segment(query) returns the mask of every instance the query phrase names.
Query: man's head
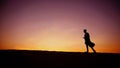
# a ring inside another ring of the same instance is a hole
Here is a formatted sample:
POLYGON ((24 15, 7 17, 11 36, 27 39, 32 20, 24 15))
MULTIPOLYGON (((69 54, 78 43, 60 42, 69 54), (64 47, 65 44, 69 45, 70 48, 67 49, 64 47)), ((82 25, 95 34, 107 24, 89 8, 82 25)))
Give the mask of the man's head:
POLYGON ((84 31, 85 34, 87 31, 87 29, 82 30, 84 31))

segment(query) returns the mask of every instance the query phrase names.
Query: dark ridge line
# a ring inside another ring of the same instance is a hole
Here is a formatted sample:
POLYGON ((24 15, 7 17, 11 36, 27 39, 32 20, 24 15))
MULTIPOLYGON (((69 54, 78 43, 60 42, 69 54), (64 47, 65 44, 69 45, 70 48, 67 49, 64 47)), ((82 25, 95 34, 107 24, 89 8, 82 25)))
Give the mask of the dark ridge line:
MULTIPOLYGON (((57 53, 75 53, 84 54, 86 52, 74 52, 70 51, 72 52, 64 51, 53 51, 41 50, 21 50, 11 49, 7 49, 5 50, 0 50, 1 53, 1 51, 8 52, 18 52, 22 51, 31 52, 45 52, 54 53, 52 52, 57 53)), ((85 54, 116 54, 120 55, 120 53, 112 53, 102 52, 92 53, 94 52, 90 52, 85 54)))

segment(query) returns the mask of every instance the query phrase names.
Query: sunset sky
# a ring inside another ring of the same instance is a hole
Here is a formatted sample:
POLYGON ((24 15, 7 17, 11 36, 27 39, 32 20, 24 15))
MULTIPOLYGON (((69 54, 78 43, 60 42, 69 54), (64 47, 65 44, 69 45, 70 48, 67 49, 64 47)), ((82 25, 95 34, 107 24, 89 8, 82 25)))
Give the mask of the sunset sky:
POLYGON ((0 49, 11 49, 30 50, 39 50, 58 51, 78 52, 85 52, 86 50, 83 37, 84 36, 83 29, 87 29, 90 34, 91 38, 92 41, 95 42, 96 46, 94 47, 97 52, 119 53, 120 53, 120 6, 118 1, 117 3, 117 0, 71 0, 7 0, 5 1, 1 1, 1 5, 0 10, 1 8, 0 15, 1 18, 0 23, 0 49))

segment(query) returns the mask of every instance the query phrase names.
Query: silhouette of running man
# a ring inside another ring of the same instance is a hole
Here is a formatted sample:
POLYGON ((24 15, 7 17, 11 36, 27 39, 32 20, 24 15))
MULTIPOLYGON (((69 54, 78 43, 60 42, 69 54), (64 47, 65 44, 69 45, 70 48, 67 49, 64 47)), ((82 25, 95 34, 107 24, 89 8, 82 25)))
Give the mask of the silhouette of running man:
POLYGON ((82 30, 84 31, 84 37, 86 46, 87 52, 88 54, 89 51, 88 46, 91 47, 91 48, 95 54, 96 52, 93 47, 94 47, 95 44, 92 42, 91 43, 89 32, 88 34, 87 29, 82 30))

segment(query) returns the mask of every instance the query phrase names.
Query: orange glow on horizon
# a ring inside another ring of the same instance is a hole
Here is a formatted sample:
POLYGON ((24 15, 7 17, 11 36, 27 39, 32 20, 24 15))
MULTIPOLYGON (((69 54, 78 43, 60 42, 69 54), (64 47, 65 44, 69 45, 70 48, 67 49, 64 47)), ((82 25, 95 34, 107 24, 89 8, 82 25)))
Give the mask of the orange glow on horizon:
MULTIPOLYGON (((19 38, 17 37, 12 40, 8 40, 10 41, 6 43, 2 42, 6 47, 2 48, 3 49, 11 49, 26 50, 40 50, 55 51, 60 51, 75 52, 84 52, 86 51, 86 47, 84 43, 84 39, 81 37, 84 35, 76 34, 74 36, 74 32, 73 34, 67 33, 58 33, 50 32, 52 33, 48 33, 46 32, 51 31, 50 29, 45 31, 44 31, 42 36, 39 36, 39 34, 35 36, 30 36, 22 38, 22 40, 12 42, 13 40, 19 38)), ((97 39, 94 37, 92 37, 94 35, 91 35, 92 38, 92 42, 93 40, 96 44, 96 46, 94 47, 97 52, 109 52, 113 53, 111 52, 116 53, 116 52, 119 53, 120 51, 118 47, 117 49, 114 45, 113 47, 114 43, 113 44, 104 42, 106 39, 102 37, 98 39, 97 39)), ((90 47, 89 50, 91 52, 92 52, 90 47)), ((117 42, 116 45, 118 44, 117 42)))

